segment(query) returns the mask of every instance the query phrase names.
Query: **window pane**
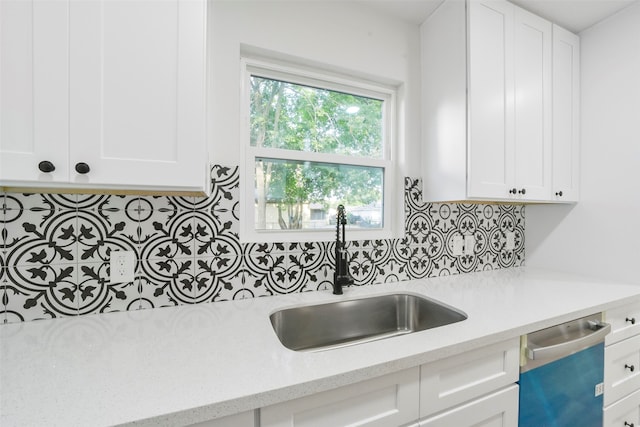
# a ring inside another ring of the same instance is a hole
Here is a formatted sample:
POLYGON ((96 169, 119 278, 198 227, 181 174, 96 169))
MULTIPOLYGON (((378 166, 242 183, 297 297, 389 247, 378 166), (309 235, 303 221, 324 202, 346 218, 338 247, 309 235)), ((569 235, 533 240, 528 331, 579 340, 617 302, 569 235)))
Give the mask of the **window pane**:
POLYGON ((375 99, 255 76, 251 76, 250 110, 251 146, 266 147, 312 152, 379 158, 383 157, 383 101, 375 99))
POLYGON ((255 164, 256 181, 255 190, 255 230, 296 230, 329 229, 335 227, 335 217, 337 205, 342 204, 346 207, 348 228, 356 228, 381 229, 383 225, 383 168, 346 165, 261 158, 257 158, 255 164))

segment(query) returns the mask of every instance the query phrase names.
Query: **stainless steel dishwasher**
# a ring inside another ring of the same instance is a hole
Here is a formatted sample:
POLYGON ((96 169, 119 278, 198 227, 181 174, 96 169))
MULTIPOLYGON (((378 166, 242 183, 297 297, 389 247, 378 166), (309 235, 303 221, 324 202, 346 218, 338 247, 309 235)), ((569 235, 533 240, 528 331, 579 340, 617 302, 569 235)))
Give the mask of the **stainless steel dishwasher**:
POLYGON ((519 427, 602 427, 604 359, 604 336, 610 332, 611 326, 602 322, 602 314, 599 313, 528 334, 521 339, 521 364, 519 386, 519 427))

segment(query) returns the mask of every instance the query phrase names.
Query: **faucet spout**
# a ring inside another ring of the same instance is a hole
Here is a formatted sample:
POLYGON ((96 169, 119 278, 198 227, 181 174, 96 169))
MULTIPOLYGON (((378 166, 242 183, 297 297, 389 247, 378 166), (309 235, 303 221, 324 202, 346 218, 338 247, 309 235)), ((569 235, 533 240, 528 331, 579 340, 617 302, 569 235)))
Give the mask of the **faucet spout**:
POLYGON ((333 286, 333 294, 338 295, 343 294, 343 286, 348 286, 353 285, 354 281, 353 277, 349 273, 348 258, 348 254, 346 250, 345 230, 345 226, 347 222, 344 205, 340 204, 337 209, 336 234, 335 261, 335 268, 333 286))

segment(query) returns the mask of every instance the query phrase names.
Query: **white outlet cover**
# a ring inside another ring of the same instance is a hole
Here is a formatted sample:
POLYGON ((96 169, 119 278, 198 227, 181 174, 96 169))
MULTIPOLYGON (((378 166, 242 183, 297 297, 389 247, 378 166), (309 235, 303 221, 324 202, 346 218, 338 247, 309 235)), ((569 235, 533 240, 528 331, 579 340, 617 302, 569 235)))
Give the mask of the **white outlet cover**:
POLYGON ((459 256, 463 255, 464 245, 464 240, 462 235, 455 235, 454 237, 453 235, 452 246, 452 254, 455 256, 459 256))
POLYGON ((126 283, 134 281, 135 271, 135 264, 136 260, 134 251, 112 251, 110 259, 110 281, 113 283, 126 283))
POLYGON ((597 397, 603 394, 604 392, 604 384, 602 383, 598 383, 595 387, 595 391, 594 396, 597 397))
POLYGON ((465 236, 464 237, 464 254, 467 255, 474 255, 475 239, 473 235, 467 235, 465 236))
POLYGON ((506 242, 505 249, 508 250, 514 250, 515 248, 515 233, 513 232, 506 232, 506 242))

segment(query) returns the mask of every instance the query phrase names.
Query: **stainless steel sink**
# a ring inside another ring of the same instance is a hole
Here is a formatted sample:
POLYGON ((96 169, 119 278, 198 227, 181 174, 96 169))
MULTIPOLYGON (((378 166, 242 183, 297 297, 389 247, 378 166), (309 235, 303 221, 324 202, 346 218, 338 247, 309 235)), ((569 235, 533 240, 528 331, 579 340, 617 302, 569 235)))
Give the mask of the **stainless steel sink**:
POLYGON ((325 350, 403 335, 438 327, 465 320, 467 316, 462 312, 439 303, 413 294, 403 293, 390 294, 316 305, 310 305, 284 309, 271 314, 270 320, 276 334, 285 347, 298 351, 310 351, 325 350))

